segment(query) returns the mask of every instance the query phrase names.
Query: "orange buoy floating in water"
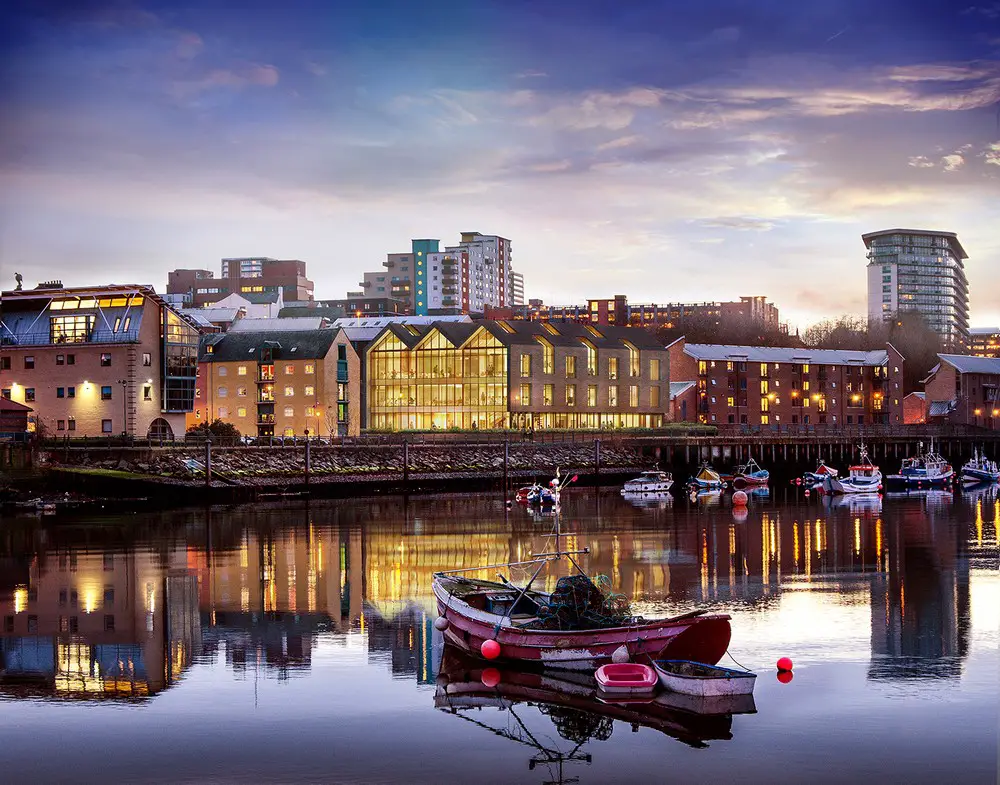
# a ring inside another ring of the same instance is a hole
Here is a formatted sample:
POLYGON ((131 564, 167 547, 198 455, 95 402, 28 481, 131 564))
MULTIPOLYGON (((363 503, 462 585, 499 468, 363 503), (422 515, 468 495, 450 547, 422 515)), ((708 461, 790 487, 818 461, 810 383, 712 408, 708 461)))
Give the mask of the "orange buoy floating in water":
POLYGON ((741 490, 737 490, 733 495, 732 500, 733 505, 741 507, 746 506, 748 502, 748 496, 745 492, 741 490))
POLYGON ((488 639, 483 642, 481 646, 481 653, 483 657, 489 660, 495 660, 500 654, 501 648, 499 643, 493 639, 488 639))
POLYGON ((496 686, 501 680, 501 675, 499 670, 493 667, 488 667, 483 670, 481 674, 481 681, 484 686, 491 688, 496 686))
POLYGON ((785 656, 778 659, 776 664, 779 671, 787 672, 791 672, 793 668, 793 662, 789 657, 785 656))

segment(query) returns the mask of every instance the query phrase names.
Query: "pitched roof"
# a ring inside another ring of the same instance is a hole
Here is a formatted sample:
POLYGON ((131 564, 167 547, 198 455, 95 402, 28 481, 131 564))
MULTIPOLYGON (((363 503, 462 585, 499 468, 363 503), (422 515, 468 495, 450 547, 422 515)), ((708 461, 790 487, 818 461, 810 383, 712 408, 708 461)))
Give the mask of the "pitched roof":
POLYGON ((18 402, 6 398, 0 397, 0 411, 30 412, 34 410, 32 408, 18 402))
POLYGON ((906 398, 913 397, 913 396, 917 397, 922 400, 926 400, 926 392, 911 392, 904 397, 906 398))
POLYGON ((689 343, 684 346, 684 352, 698 360, 712 360, 825 365, 855 365, 876 366, 885 365, 888 361, 887 350, 864 351, 775 347, 764 347, 689 343))
POLYGON ((690 389, 696 386, 696 381, 682 381, 678 382, 669 382, 669 395, 671 400, 673 400, 690 389))
POLYGON ((268 304, 274 304, 278 302, 279 296, 279 292, 238 292, 238 296, 253 304, 261 305, 268 304))
POLYGON ((250 361, 255 359, 256 352, 266 344, 278 349, 277 357, 283 360, 298 359, 317 359, 326 357, 340 331, 332 328, 327 330, 232 332, 205 337, 200 343, 199 360, 203 362, 221 362, 250 361), (207 351, 208 345, 212 345, 212 352, 207 351))
POLYGON ((936 417, 945 416, 955 410, 957 406, 957 401, 953 400, 941 401, 932 401, 929 406, 928 411, 928 417, 936 417))
POLYGON ((307 316, 287 318, 283 317, 273 318, 244 318, 232 325, 229 332, 243 332, 292 331, 319 330, 328 320, 321 316, 311 316, 307 316))
POLYGON ((961 355, 939 354, 939 359, 950 364, 961 373, 972 373, 1000 375, 1000 358, 990 358, 975 356, 961 355))

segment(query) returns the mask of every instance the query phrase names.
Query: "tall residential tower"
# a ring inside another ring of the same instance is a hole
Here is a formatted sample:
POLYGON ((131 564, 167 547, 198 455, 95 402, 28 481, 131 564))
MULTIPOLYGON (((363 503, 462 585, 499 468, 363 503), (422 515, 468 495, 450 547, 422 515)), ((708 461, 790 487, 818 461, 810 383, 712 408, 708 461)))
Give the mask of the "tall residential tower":
POLYGON ((915 311, 923 315, 930 327, 941 336, 946 345, 965 348, 969 341, 969 293, 964 261, 968 256, 955 233, 905 229, 889 229, 863 234, 862 238, 868 250, 868 294, 869 316, 870 320, 888 320, 898 312, 915 311))

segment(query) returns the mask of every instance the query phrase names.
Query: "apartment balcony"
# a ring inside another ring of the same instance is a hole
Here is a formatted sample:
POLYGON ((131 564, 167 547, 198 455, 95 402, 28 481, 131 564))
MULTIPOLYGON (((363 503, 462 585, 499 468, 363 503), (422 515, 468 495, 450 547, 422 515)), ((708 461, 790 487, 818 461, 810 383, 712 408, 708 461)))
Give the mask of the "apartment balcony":
POLYGON ((258 414, 257 425, 273 425, 275 422, 275 414, 258 414))
POLYGON ((108 329, 97 328, 88 334, 84 332, 52 334, 49 330, 12 335, 8 333, 0 337, 0 345, 18 347, 46 346, 55 345, 71 347, 75 345, 100 344, 119 344, 140 343, 137 323, 134 329, 124 332, 115 333, 108 329))
POLYGON ((348 374, 348 364, 346 360, 337 360, 337 381, 341 383, 345 383, 349 381, 348 374))
POLYGON ((458 288, 454 286, 443 286, 441 292, 445 295, 458 295, 458 288))
POLYGON ((396 263, 392 260, 387 260, 382 263, 384 267, 388 268, 386 269, 391 269, 395 267, 396 263))

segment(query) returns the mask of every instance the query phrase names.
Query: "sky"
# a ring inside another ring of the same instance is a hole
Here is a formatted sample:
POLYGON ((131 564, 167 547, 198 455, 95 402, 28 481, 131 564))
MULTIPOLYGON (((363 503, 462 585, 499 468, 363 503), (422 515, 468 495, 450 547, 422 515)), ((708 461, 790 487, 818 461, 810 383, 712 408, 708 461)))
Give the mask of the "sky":
POLYGON ((0 15, 0 284, 8 289, 17 270, 28 285, 56 277, 68 285, 148 282, 163 292, 168 270, 181 267, 219 270, 221 257, 260 255, 305 260, 319 298, 342 297, 392 252, 408 250, 411 237, 436 237, 452 245, 463 230, 511 238, 514 268, 524 274, 526 294, 559 305, 623 293, 633 302, 706 301, 766 294, 794 326, 867 309, 864 232, 899 227, 956 231, 967 252, 973 326, 1000 325, 1000 2, 968 0, 866 0, 647 2, 505 0, 442 2, 304 0, 241 2, 235 0, 5 0, 0 15))

